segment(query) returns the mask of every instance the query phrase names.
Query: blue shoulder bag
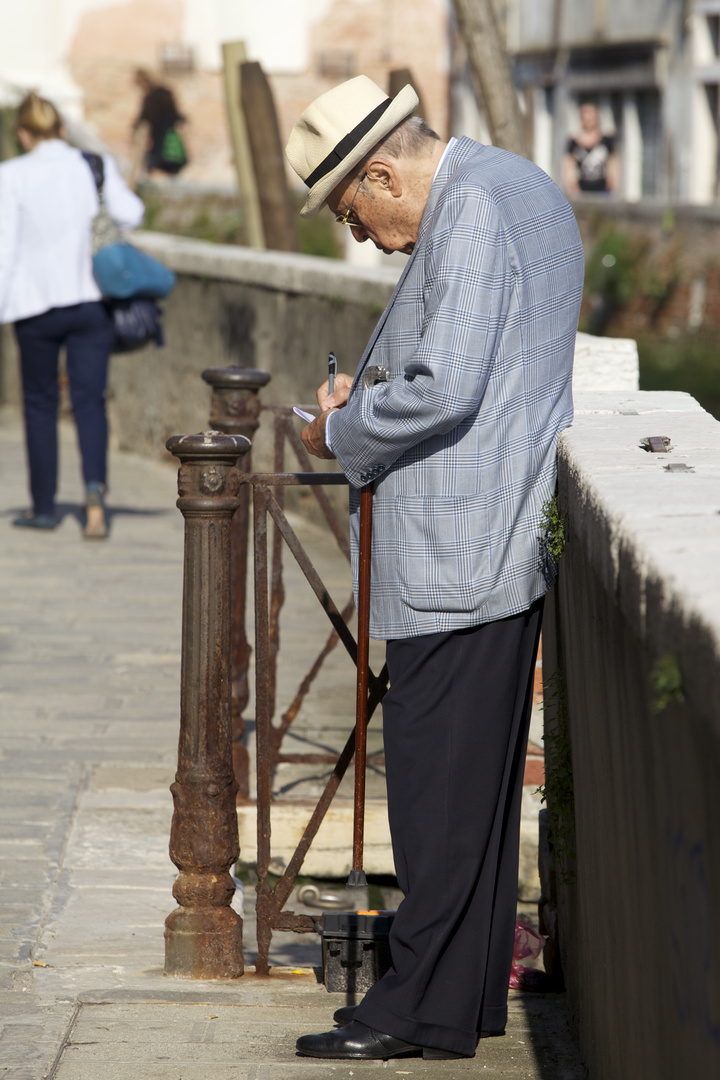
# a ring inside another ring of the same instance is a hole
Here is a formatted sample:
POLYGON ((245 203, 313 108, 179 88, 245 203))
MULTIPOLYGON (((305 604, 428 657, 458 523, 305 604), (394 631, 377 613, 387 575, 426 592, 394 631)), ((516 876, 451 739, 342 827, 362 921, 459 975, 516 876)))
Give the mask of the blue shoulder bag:
POLYGON ((98 154, 82 153, 90 167, 98 192, 100 209, 93 221, 92 232, 93 272, 113 320, 114 328, 113 353, 135 351, 152 341, 158 346, 165 345, 161 320, 162 312, 155 299, 167 295, 175 283, 175 274, 161 263, 135 248, 124 239, 121 229, 108 212, 103 196, 104 176, 104 162, 98 154))
POLYGON ((101 155, 84 153, 92 172, 97 187, 100 209, 93 221, 92 230, 92 260, 94 277, 104 297, 120 300, 135 298, 157 299, 167 296, 174 286, 176 278, 175 273, 159 261, 129 243, 107 209, 104 196, 104 164, 101 155))

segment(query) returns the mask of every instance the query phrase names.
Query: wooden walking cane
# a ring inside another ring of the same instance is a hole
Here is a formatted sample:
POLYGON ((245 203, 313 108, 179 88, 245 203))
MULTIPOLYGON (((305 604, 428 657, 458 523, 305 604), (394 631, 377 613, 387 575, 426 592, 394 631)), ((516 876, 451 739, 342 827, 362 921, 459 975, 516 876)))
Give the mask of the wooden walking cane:
POLYGON ((373 486, 371 482, 361 489, 360 502, 360 536, 359 543, 357 675, 354 811, 353 842, 353 867, 347 883, 347 888, 365 888, 367 882, 363 867, 367 724, 368 720, 369 646, 370 596, 373 486))

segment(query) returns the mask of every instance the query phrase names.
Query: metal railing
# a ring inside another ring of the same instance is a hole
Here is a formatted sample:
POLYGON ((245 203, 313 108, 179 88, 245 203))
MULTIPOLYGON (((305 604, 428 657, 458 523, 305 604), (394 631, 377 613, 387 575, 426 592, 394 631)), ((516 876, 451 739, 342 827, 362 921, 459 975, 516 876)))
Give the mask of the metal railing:
MULTIPOLYGON (((270 376, 245 368, 205 370, 202 377, 212 386, 211 433, 170 439, 167 447, 181 459, 178 505, 186 518, 181 733, 170 856, 180 870, 174 891, 180 906, 166 921, 166 972, 194 977, 225 977, 242 973, 242 942, 235 913, 230 909, 232 879, 228 871, 238 857, 237 813, 227 797, 250 801, 249 767, 243 713, 248 703, 250 648, 245 627, 250 526, 250 491, 253 499, 252 527, 254 559, 257 786, 257 974, 268 974, 272 930, 316 931, 312 918, 283 910, 304 860, 356 751, 354 728, 340 754, 283 754, 281 745, 330 652, 341 642, 356 665, 359 647, 348 625, 354 611, 353 597, 339 610, 283 511, 286 487, 309 486, 342 553, 350 559, 348 540, 323 486, 348 484, 342 473, 316 472, 295 428, 291 406, 264 406, 274 419, 274 473, 253 473, 250 467, 250 440, 258 426, 262 406, 257 393, 270 376), (280 615, 284 601, 282 553, 288 547, 332 626, 328 638, 306 672, 278 724, 273 723, 276 706, 280 615), (333 764, 333 770, 283 873, 272 886, 269 879, 273 774, 279 762, 333 764), (221 518, 223 543, 209 562, 198 542, 198 530, 214 533, 221 518), (208 632, 209 608, 218 603, 225 614, 213 638, 208 632), (291 446, 302 472, 285 472, 285 445, 291 446), (198 497, 188 500, 188 476, 198 497), (214 670, 219 683, 212 687, 206 674, 214 670), (221 809, 215 801, 221 789, 224 794, 221 809), (185 796, 189 783, 196 801, 185 796)), ((386 668, 377 676, 367 671, 367 719, 372 715, 387 687, 386 668)))
MULTIPOLYGON (((316 924, 310 917, 283 911, 309 848, 321 825, 355 752, 355 728, 338 756, 312 755, 312 761, 334 762, 334 768, 304 830, 303 834, 283 873, 272 886, 269 882, 272 792, 272 777, 278 761, 308 761, 308 755, 279 755, 279 747, 283 734, 289 727, 288 715, 296 716, 301 694, 297 695, 279 726, 273 726, 275 674, 277 656, 272 583, 275 584, 268 557, 268 515, 275 525, 275 534, 291 551, 333 628, 329 639, 302 684, 305 693, 329 650, 330 643, 342 642, 355 665, 358 661, 357 643, 347 624, 348 612, 338 609, 299 540, 271 489, 282 491, 288 486, 310 485, 313 489, 326 484, 347 483, 340 473, 256 474, 245 477, 254 490, 254 545, 256 712, 257 805, 257 929, 258 951, 256 970, 258 974, 268 974, 268 956, 273 930, 316 931, 316 924)), ((368 671, 368 718, 372 715, 387 688, 387 671, 384 666, 379 677, 368 671)))

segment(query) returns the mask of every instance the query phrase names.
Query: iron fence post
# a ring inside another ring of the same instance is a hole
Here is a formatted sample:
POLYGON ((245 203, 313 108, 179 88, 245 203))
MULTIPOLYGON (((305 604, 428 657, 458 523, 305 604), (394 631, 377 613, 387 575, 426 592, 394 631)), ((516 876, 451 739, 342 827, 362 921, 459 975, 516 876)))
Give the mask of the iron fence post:
MULTIPOLYGON (((230 588, 231 602, 231 643, 230 648, 232 740, 234 769, 238 787, 238 800, 247 801, 250 796, 249 754, 244 743, 245 723, 243 716, 249 697, 248 672, 251 652, 246 631, 247 580, 250 510, 250 493, 246 484, 240 487, 238 508, 232 519, 230 588)), ((252 369, 232 367, 228 368, 209 368, 202 372, 202 378, 211 386, 210 429, 232 435, 242 435, 251 441, 258 427, 261 408, 259 390, 270 381, 270 373, 252 369)), ((240 463, 243 472, 251 472, 251 453, 250 449, 240 463)))
POLYGON ((169 855, 179 871, 172 893, 180 906, 167 917, 165 925, 165 974, 195 978, 231 978, 243 975, 242 919, 230 906, 235 886, 229 871, 239 854, 236 796, 237 789, 232 760, 229 660, 230 614, 229 596, 231 519, 237 507, 241 480, 234 463, 251 448, 246 437, 211 432, 171 437, 166 448, 180 460, 177 505, 185 519, 180 732, 176 781, 171 787, 174 803, 169 855))

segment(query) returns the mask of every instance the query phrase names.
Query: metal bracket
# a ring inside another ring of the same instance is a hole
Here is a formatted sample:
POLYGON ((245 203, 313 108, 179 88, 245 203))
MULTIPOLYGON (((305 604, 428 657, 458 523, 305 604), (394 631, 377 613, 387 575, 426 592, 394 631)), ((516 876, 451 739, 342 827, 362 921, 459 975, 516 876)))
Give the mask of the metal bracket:
POLYGON ((669 452, 672 447, 670 438, 666 436, 649 436, 640 440, 640 446, 647 451, 653 453, 662 453, 669 452))
POLYGON ((371 388, 379 382, 385 382, 389 381, 389 369, 383 365, 372 365, 367 368, 364 373, 362 379, 362 385, 363 389, 371 388))

